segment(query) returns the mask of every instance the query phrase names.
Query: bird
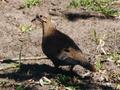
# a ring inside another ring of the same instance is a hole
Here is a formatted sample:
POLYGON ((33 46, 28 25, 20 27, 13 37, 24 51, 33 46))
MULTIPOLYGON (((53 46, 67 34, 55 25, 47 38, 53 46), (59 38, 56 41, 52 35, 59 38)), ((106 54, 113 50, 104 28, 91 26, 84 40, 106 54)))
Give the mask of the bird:
POLYGON ((60 32, 60 31, 56 29, 55 25, 53 24, 51 20, 51 16, 50 15, 46 15, 38 14, 34 17, 36 18, 33 18, 31 22, 35 21, 37 21, 35 20, 40 21, 40 22, 42 26, 42 48, 43 52, 53 63, 56 68, 59 68, 59 66, 64 66, 68 65, 70 67, 70 71, 72 71, 75 65, 79 65, 88 70, 94 72, 96 71, 96 69, 94 65, 90 63, 88 59, 86 59, 86 57, 84 53, 82 51, 72 39, 67 35, 62 32, 60 32))

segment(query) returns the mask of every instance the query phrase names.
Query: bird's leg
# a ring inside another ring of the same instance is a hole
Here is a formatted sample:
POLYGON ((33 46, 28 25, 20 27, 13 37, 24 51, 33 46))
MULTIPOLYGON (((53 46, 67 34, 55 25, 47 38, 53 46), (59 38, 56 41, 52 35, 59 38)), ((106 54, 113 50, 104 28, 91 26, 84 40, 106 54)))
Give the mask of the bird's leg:
POLYGON ((73 72, 74 65, 70 65, 72 66, 69 66, 69 71, 72 72, 73 72))
POLYGON ((57 64, 58 65, 54 64, 55 68, 59 68, 59 65, 57 64))
POLYGON ((86 71, 86 73, 85 73, 81 76, 82 78, 89 77, 90 77, 91 73, 90 71, 86 71))
POLYGON ((60 68, 58 67, 61 65, 57 64, 54 64, 54 70, 55 72, 59 72, 60 68))
POLYGON ((57 63, 53 62, 53 63, 55 67, 55 68, 59 68, 60 65, 57 63))

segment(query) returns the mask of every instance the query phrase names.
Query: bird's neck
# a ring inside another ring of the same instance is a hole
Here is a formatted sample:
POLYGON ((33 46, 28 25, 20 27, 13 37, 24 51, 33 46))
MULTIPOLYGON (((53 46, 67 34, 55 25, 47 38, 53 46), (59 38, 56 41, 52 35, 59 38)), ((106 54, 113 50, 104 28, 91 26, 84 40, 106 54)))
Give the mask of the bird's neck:
POLYGON ((51 35, 55 32, 55 26, 50 22, 46 22, 48 23, 43 23, 42 27, 43 29, 43 39, 45 37, 49 37, 51 35))

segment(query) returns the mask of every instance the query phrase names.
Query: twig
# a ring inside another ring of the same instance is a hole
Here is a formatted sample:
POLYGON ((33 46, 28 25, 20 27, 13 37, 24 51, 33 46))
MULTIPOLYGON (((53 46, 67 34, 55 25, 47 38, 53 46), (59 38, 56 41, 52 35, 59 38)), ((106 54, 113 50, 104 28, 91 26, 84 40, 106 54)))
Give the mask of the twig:
POLYGON ((3 71, 16 68, 17 70, 17 65, 13 65, 15 66, 11 66, 4 68, 0 68, 0 71, 3 71))
MULTIPOLYGON (((49 59, 45 56, 40 56, 42 57, 21 57, 21 61, 26 60, 38 60, 45 59, 49 59)), ((15 61, 19 61, 19 58, 7 58, 3 59, 0 59, 0 62, 4 62, 2 61, 7 60, 9 59, 15 61)))
POLYGON ((117 34, 116 29, 112 30, 114 31, 114 53, 118 52, 117 51, 117 34))
POLYGON ((4 82, 9 83, 13 84, 11 83, 17 83, 13 80, 11 80, 0 78, 0 83, 4 82))
POLYGON ((22 54, 22 49, 23 45, 20 46, 19 58, 19 64, 21 64, 21 60, 22 54))
MULTIPOLYGON (((21 57, 21 61, 30 60, 36 60, 45 59, 49 59, 45 56, 41 56, 43 57, 21 57)), ((16 64, 8 67, 8 64, 7 67, 3 68, 0 68, 0 72, 1 71, 7 70, 13 68, 17 68, 18 64, 16 64)), ((19 61, 19 58, 11 58, 10 60, 17 61, 19 61)), ((10 59, 3 59, 1 60, 0 61, 1 63, 5 61, 5 60, 9 60, 10 59)))

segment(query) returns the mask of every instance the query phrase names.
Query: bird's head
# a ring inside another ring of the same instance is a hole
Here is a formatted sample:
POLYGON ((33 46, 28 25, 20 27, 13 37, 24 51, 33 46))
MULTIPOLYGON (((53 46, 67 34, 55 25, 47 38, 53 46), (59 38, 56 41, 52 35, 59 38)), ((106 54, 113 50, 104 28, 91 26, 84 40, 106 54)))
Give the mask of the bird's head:
POLYGON ((51 16, 47 14, 39 14, 38 16, 38 14, 34 17, 36 18, 32 18, 34 19, 30 22, 33 22, 37 20, 38 22, 39 20, 41 24, 43 29, 43 36, 48 36, 52 34, 53 32, 54 34, 55 27, 51 20, 51 16))
POLYGON ((35 17, 35 18, 32 19, 32 22, 37 20, 41 22, 42 23, 49 23, 51 21, 51 17, 48 15, 44 15, 40 14, 39 16, 38 13, 35 17))

